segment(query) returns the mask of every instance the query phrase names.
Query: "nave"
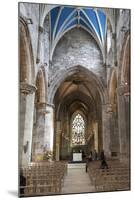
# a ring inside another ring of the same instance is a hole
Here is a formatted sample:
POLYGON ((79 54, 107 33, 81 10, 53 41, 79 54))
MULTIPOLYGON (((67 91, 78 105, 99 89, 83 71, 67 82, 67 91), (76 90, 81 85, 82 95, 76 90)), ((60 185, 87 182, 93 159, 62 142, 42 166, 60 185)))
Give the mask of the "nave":
POLYGON ((20 196, 28 196, 49 195, 73 193, 124 190, 130 190, 130 138, 130 100, 131 96, 130 91, 130 19, 130 11, 127 9, 99 8, 57 5, 35 4, 20 3, 19 7, 20 11, 19 16, 19 35, 20 77, 20 85, 19 104, 20 108, 19 115, 19 160, 20 196), (108 169, 100 169, 100 155, 103 150, 109 167, 108 169), (81 168, 70 168, 70 166, 77 166, 71 161, 77 161, 73 158, 75 155, 80 156, 81 168), (93 160, 87 164, 87 173, 85 169, 86 158, 93 152, 93 160), (95 151, 98 158, 94 160, 95 151))

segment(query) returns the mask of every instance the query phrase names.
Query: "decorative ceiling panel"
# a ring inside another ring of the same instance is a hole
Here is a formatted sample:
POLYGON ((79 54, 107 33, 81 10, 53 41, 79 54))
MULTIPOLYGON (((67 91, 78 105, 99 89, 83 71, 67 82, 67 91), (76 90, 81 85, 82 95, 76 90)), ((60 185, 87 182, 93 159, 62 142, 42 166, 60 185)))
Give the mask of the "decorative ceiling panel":
POLYGON ((80 27, 87 31, 88 33, 92 35, 102 49, 103 49, 105 40, 106 32, 106 17, 102 10, 100 10, 96 8, 86 8, 80 7, 74 8, 76 7, 57 6, 50 11, 51 27, 50 26, 51 34, 51 41, 52 49, 55 48, 58 42, 63 35, 68 31, 75 27, 80 27))

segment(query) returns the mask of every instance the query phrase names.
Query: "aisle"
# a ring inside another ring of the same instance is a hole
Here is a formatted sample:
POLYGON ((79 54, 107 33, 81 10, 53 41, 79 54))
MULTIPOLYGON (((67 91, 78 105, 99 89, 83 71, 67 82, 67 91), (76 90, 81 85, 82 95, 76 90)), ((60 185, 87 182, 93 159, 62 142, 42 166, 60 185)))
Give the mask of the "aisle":
POLYGON ((90 192, 94 192, 94 186, 91 185, 91 182, 88 175, 85 171, 85 164, 81 163, 79 164, 68 164, 68 171, 67 176, 66 176, 64 181, 64 185, 62 189, 62 194, 69 193, 75 193, 90 192))

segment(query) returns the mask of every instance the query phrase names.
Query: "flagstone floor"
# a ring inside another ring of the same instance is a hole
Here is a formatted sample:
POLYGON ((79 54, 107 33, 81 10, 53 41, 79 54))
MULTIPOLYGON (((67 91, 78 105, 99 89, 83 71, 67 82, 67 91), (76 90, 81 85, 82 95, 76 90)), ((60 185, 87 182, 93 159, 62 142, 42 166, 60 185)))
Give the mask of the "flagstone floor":
POLYGON ((82 163, 78 164, 68 164, 68 172, 64 180, 64 184, 62 188, 62 192, 61 192, 62 194, 73 193, 77 193, 90 192, 94 192, 95 190, 94 186, 91 183, 88 173, 86 173, 85 168, 85 163, 82 163))

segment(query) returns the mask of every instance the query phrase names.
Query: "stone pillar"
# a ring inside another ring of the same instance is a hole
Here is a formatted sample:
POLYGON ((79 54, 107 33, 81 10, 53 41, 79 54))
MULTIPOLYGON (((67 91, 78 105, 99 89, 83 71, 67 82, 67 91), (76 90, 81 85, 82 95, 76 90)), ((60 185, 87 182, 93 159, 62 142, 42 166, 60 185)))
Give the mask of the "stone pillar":
POLYGON ((114 105, 110 105, 108 115, 109 113, 109 122, 110 126, 109 124, 110 132, 110 146, 111 156, 115 156, 117 157, 119 153, 119 137, 117 124, 117 120, 118 120, 115 112, 113 108, 114 105))
POLYGON ((120 85, 122 86, 118 87, 118 110, 119 118, 118 116, 119 122, 119 134, 120 150, 120 160, 124 161, 128 160, 129 154, 130 137, 130 130, 129 123, 130 125, 129 116, 129 105, 130 107, 129 102, 129 89, 128 85, 120 85))
POLYGON ((102 105, 102 132, 103 136, 102 134, 103 145, 103 149, 105 153, 106 157, 111 157, 110 142, 110 117, 109 113, 110 109, 109 111, 110 107, 109 106, 111 105, 107 104, 106 105, 102 105))
POLYGON ((46 110, 45 125, 45 130, 44 143, 44 147, 48 150, 49 150, 53 151, 53 147, 54 133, 54 106, 52 105, 46 104, 46 110))
POLYGON ((34 100, 36 87, 32 85, 30 85, 26 83, 21 83, 20 88, 20 125, 19 130, 20 128, 19 145, 19 162, 20 166, 26 166, 30 163, 31 159, 31 152, 32 138, 33 122, 34 104, 34 100))
POLYGON ((96 121, 94 124, 94 143, 95 149, 98 153, 98 123, 96 121))
POLYGON ((56 161, 59 161, 60 157, 60 142, 61 128, 61 121, 57 121, 56 124, 56 161))
POLYGON ((46 108, 46 104, 44 102, 40 103, 42 102, 36 104, 36 119, 35 134, 35 147, 34 152, 35 160, 38 155, 40 155, 40 157, 43 153, 44 147, 44 143, 45 127, 45 122, 46 108))
POLYGON ((69 119, 69 115, 67 112, 66 121, 66 129, 67 139, 68 147, 67 151, 68 153, 68 159, 70 159, 71 148, 70 147, 70 126, 69 119))
POLYGON ((126 121, 125 119, 126 123, 126 132, 127 146, 127 158, 129 158, 130 154, 130 94, 128 93, 126 94, 124 94, 125 102, 125 110, 126 116, 125 114, 126 117, 126 121))
POLYGON ((43 34, 44 28, 40 26, 38 28, 38 45, 37 54, 37 58, 36 62, 38 63, 42 61, 43 55, 42 56, 43 53, 42 48, 43 38, 43 34))
POLYGON ((50 37, 49 32, 49 19, 47 15, 45 19, 44 26, 42 27, 43 26, 39 26, 39 30, 38 43, 37 58, 37 63, 39 63, 39 62, 43 64, 44 65, 45 65, 46 76, 46 80, 48 83, 48 78, 49 62, 49 54, 50 56, 49 49, 50 49, 49 44, 50 43, 49 40, 50 37))

